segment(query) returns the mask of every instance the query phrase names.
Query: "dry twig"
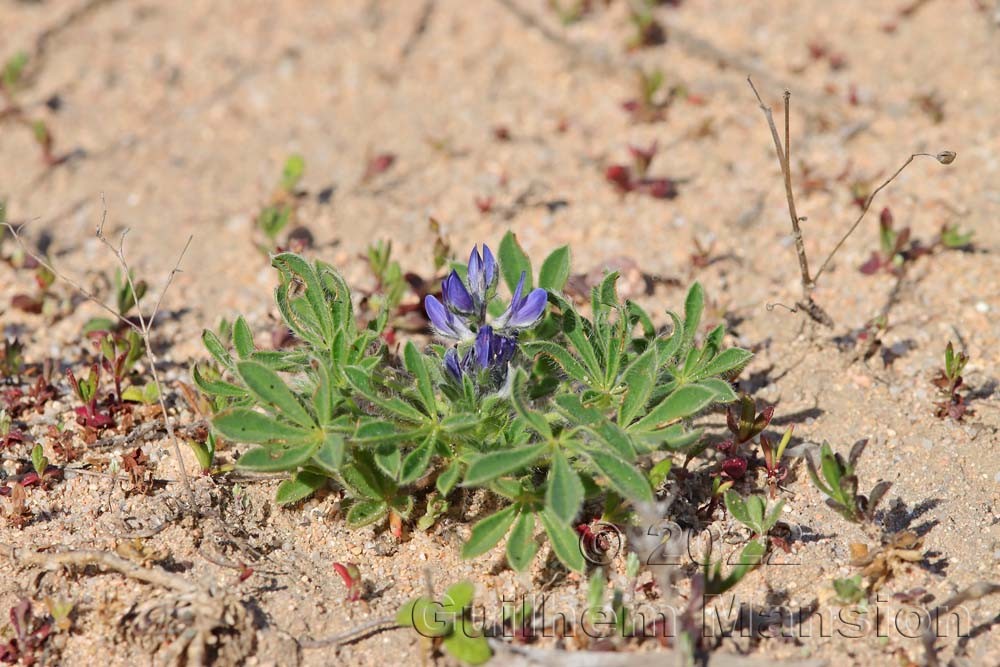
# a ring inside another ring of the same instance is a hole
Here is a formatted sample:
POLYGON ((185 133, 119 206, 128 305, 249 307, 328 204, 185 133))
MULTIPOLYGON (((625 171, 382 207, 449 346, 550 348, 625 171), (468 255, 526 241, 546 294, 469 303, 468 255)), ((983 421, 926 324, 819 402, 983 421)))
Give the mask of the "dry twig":
POLYGON ((799 217, 796 209, 791 179, 790 156, 790 92, 786 89, 783 94, 784 104, 784 143, 781 138, 774 120, 772 110, 763 101, 749 75, 747 81, 756 98, 770 129, 785 187, 785 193, 800 271, 801 279, 802 298, 790 310, 795 313, 800 308, 816 322, 832 327, 833 322, 829 315, 813 300, 812 295, 818 279, 825 271, 836 254, 861 223, 879 192, 897 178, 916 157, 921 156, 933 157, 940 163, 946 165, 954 161, 955 153, 946 150, 937 154, 921 153, 914 153, 887 179, 874 190, 868 197, 860 215, 831 251, 814 275, 810 275, 809 266, 800 225, 807 218, 799 217))

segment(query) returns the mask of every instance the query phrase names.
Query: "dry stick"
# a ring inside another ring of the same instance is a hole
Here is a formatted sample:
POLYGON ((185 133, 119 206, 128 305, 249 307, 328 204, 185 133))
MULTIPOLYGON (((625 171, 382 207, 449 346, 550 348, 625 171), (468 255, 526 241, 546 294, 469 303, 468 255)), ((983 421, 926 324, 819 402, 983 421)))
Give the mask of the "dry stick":
POLYGON ((313 649, 336 645, 343 645, 358 641, 378 632, 402 628, 391 616, 374 620, 342 633, 329 637, 317 640, 299 640, 298 645, 304 649, 313 649))
POLYGON ((933 157, 941 163, 947 165, 954 159, 954 154, 946 151, 936 155, 925 153, 914 153, 900 166, 895 173, 875 189, 868 197, 861 213, 854 223, 847 232, 840 240, 820 267, 815 276, 814 281, 824 272, 835 255, 850 236, 860 224, 869 210, 876 195, 898 177, 915 158, 919 156, 933 157))
POLYGON ((800 270, 803 299, 796 304, 796 308, 788 308, 795 313, 800 306, 815 321, 831 326, 833 322, 829 316, 812 298, 811 294, 815 287, 819 276, 823 274, 838 251, 861 223, 878 193, 896 179, 917 156, 934 157, 940 164, 947 165, 954 161, 956 154, 950 151, 943 151, 935 155, 927 153, 914 153, 905 161, 895 173, 877 187, 868 197, 861 213, 854 223, 838 242, 814 275, 810 276, 809 268, 802 235, 799 223, 805 219, 797 215, 791 181, 789 111, 790 91, 784 90, 784 123, 785 137, 783 146, 769 106, 765 105, 751 78, 747 76, 747 81, 753 92, 766 119, 771 132, 783 177, 787 202, 800 270))
POLYGON ((123 558, 107 552, 95 550, 76 550, 47 553, 0 543, 0 552, 21 564, 36 565, 49 569, 70 566, 84 567, 90 565, 95 565, 119 572, 125 576, 181 593, 196 593, 203 592, 199 586, 177 575, 168 572, 160 568, 146 568, 123 558))
POLYGON ((130 269, 124 253, 124 243, 129 228, 122 230, 119 244, 117 248, 104 236, 104 227, 107 216, 106 204, 100 225, 97 230, 96 235, 117 257, 135 300, 146 355, 154 383, 158 391, 158 400, 169 437, 171 440, 178 469, 192 510, 196 507, 195 496, 183 461, 181 449, 166 408, 165 395, 157 370, 157 357, 153 351, 150 330, 165 294, 171 285, 176 274, 180 272, 180 264, 194 237, 190 235, 168 277, 148 321, 142 313, 141 296, 136 290, 130 269))
POLYGON ((18 229, 9 223, 3 223, 25 253, 60 279, 69 284, 88 300, 96 304, 110 314, 117 320, 137 332, 144 342, 146 356, 154 382, 159 394, 159 402, 168 436, 171 440, 181 479, 191 510, 195 509, 197 504, 191 484, 184 465, 178 440, 166 408, 163 386, 160 382, 156 365, 158 360, 153 350, 150 335, 151 326, 165 294, 172 282, 175 275, 180 272, 179 266, 193 239, 189 237, 173 268, 170 273, 155 305, 153 316, 147 320, 142 313, 140 296, 135 287, 123 249, 124 238, 129 230, 123 231, 121 243, 117 249, 104 236, 103 231, 107 216, 107 208, 105 204, 101 222, 97 230, 97 237, 114 252, 123 269, 131 291, 135 297, 139 320, 138 325, 105 303, 81 285, 56 269, 52 264, 31 250, 21 236, 18 229))
POLYGON ((804 301, 810 300, 814 282, 810 277, 807 258, 805 251, 803 238, 799 224, 801 220, 797 214, 791 180, 789 134, 789 118, 790 92, 785 89, 784 96, 785 124, 785 144, 783 148, 773 117, 772 110, 765 105, 751 79, 748 75, 747 80, 758 101, 760 107, 769 125, 783 177, 787 202, 801 275, 802 297, 804 301))

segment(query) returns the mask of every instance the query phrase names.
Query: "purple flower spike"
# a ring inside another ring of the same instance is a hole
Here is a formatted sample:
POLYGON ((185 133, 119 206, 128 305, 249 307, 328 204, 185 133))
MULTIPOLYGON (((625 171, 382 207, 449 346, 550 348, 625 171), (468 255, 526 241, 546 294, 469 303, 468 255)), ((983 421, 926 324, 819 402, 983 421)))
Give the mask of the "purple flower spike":
POLYGON ((463 378, 463 371, 460 363, 459 362, 458 354, 455 348, 449 348, 444 355, 444 364, 446 372, 456 381, 461 383, 463 378))
POLYGON ((442 283, 442 297, 445 305, 453 311, 460 313, 467 314, 471 313, 476 309, 472 297, 459 276, 454 270, 442 283))
POLYGON ((494 287, 497 281, 499 275, 497 269, 497 265, 494 256, 487 245, 483 243, 483 277, 487 292, 494 287))
POLYGON ((489 299, 498 279, 498 273, 496 261, 488 246, 483 243, 483 253, 481 257, 476 246, 471 253, 468 265, 468 284, 471 295, 478 308, 483 308, 489 299))
POLYGON ((463 321, 457 317, 436 298, 429 294, 425 299, 425 310, 436 333, 445 338, 460 340, 468 340, 472 338, 473 334, 463 321))
POLYGON ((481 328, 477 334, 474 347, 476 364, 482 369, 492 368, 504 370, 508 362, 512 359, 517 347, 516 339, 512 337, 499 335, 494 332, 493 328, 487 325, 481 328))
POLYGON ((545 309, 547 300, 547 291, 542 288, 535 288, 527 296, 521 297, 526 274, 522 272, 520 279, 514 291, 510 305, 507 309, 495 323, 498 328, 527 328, 535 324, 542 315, 545 309))

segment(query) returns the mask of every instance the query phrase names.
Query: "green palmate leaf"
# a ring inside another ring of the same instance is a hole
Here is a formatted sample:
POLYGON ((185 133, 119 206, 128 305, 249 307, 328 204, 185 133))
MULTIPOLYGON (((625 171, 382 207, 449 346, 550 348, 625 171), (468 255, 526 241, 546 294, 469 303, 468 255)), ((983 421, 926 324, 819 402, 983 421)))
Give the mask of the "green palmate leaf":
POLYGON ((234 324, 233 329, 233 343, 238 355, 242 359, 247 359, 254 351, 254 344, 252 332, 248 324, 241 315, 234 324))
POLYGON ((685 317, 683 330, 682 349, 685 350, 691 346, 697 333, 704 307, 704 294, 700 283, 695 282, 690 288, 685 301, 685 317))
POLYGON ((416 378, 417 386, 423 406, 430 417, 437 417, 437 411, 433 384, 423 356, 412 342, 407 342, 404 351, 404 359, 407 370, 416 378))
POLYGON ((737 492, 730 490, 725 493, 724 498, 725 505, 727 510, 731 516, 741 523, 752 528, 750 514, 745 501, 740 496, 737 492))
POLYGON ((317 448, 318 443, 284 449, 271 449, 263 447, 254 448, 245 453, 237 462, 238 467, 258 472, 273 472, 293 470, 307 463, 317 448))
POLYGON ((507 542, 506 553, 508 562, 515 571, 522 572, 528 568, 536 555, 539 546, 534 539, 535 518, 533 513, 529 511, 522 511, 519 515, 507 542))
POLYGON ((584 487, 578 475, 571 467, 566 457, 560 450, 553 454, 544 504, 558 517, 563 521, 570 522, 575 518, 583 502, 584 496, 584 487))
POLYGON ((416 480, 425 473, 427 469, 434 451, 436 442, 433 437, 428 437, 416 448, 407 454, 403 461, 400 473, 400 483, 406 485, 416 480))
POLYGON ((235 408, 216 416, 212 423, 222 435, 234 441, 261 444, 304 444, 312 442, 318 443, 317 431, 305 429, 280 422, 271 417, 246 408, 235 408))
POLYGON ((248 394, 246 390, 230 383, 220 380, 211 380, 204 377, 197 364, 194 364, 192 371, 192 375, 195 385, 202 391, 209 394, 220 396, 239 398, 246 397, 248 394))
POLYGON ((558 364, 571 378, 580 382, 587 382, 589 376, 591 375, 565 347, 548 341, 527 341, 521 347, 527 355, 535 356, 539 354, 545 354, 558 364))
POLYGON ((568 246, 562 246, 554 251, 544 260, 539 273, 539 286, 552 291, 559 292, 564 288, 570 274, 570 250, 568 246))
POLYGON ((532 409, 525 401, 523 390, 526 376, 523 370, 519 370, 515 378, 511 399, 517 414, 535 431, 544 439, 551 439, 552 435, 551 429, 544 415, 532 409))
POLYGON ((276 502, 280 505, 295 503, 309 496, 324 485, 328 479, 326 476, 307 471, 300 471, 291 478, 282 482, 279 486, 276 495, 276 502))
POLYGON ((565 415, 578 425, 589 425, 600 421, 603 417, 600 411, 592 408, 585 407, 577 394, 561 394, 555 398, 556 404, 561 408, 565 415))
POLYGON ((519 244, 514 234, 508 231, 501 241, 499 248, 499 265, 505 281, 509 289, 513 291, 518 283, 523 272, 525 276, 523 291, 524 295, 533 287, 533 275, 530 260, 519 244))
POLYGON ((277 373, 263 365, 253 361, 242 361, 237 363, 237 369, 241 378, 260 403, 266 408, 306 428, 314 426, 315 422, 312 417, 294 394, 287 386, 277 373))
POLYGON ((636 359, 625 371, 622 378, 622 382, 626 387, 626 392, 619 410, 618 419, 618 424, 624 427, 629 425, 632 421, 642 410, 649 401, 655 383, 658 360, 655 348, 650 348, 636 359))
POLYGON ((707 388, 715 393, 715 398, 713 402, 724 403, 729 403, 737 400, 738 396, 729 383, 724 380, 716 378, 708 378, 700 381, 696 384, 707 388))
POLYGON ((337 433, 327 433, 321 445, 314 454, 311 462, 326 472, 332 474, 339 472, 343 459, 345 445, 343 436, 337 433))
POLYGON ((693 379, 698 380, 715 376, 735 373, 744 368, 753 355, 751 352, 738 348, 729 348, 719 354, 713 359, 698 370, 694 375, 693 379))
POLYGON ((380 470, 384 473, 391 479, 396 480, 399 476, 402 460, 400 449, 394 444, 390 442, 385 442, 380 444, 375 450, 375 461, 380 470))
POLYGON ((470 636, 462 629, 466 624, 459 623, 455 630, 443 640, 442 645, 445 650, 456 659, 471 665, 480 665, 489 661, 493 654, 486 638, 482 636, 470 636))
POLYGON ((579 355, 586 369, 581 381, 587 384, 595 384, 601 376, 601 365, 594 347, 584 329, 584 319, 571 308, 563 312, 562 324, 563 332, 570 341, 579 355))
POLYGON ((215 333, 205 328, 202 335, 202 341, 206 348, 219 364, 227 368, 233 367, 233 359, 221 341, 215 333))
POLYGON ((503 475, 526 468, 543 454, 547 447, 544 443, 537 445, 508 450, 494 452, 477 457, 469 466, 466 472, 463 484, 465 486, 479 486, 503 475))
POLYGON ((474 598, 475 588, 471 582, 467 581, 462 581, 449 586, 441 598, 442 610, 448 614, 458 614, 467 607, 471 605, 474 598))
POLYGON ((460 462, 456 460, 451 463, 438 477, 436 481, 435 486, 439 493, 444 497, 448 496, 457 483, 461 475, 461 466, 460 462))
POLYGON ((716 392, 711 388, 699 385, 687 385, 679 388, 668 396, 634 424, 631 428, 638 430, 652 430, 663 424, 692 416, 712 403, 716 398, 716 392))
POLYGON ((554 553, 561 562, 573 571, 582 572, 586 569, 586 562, 580 547, 578 535, 569 524, 563 521, 550 510, 544 509, 540 516, 554 553))
POLYGON ((502 510, 479 521, 473 526, 469 540, 462 547, 462 558, 469 559, 481 555, 494 547, 507 533, 516 516, 517 509, 515 505, 510 505, 502 510))
POLYGON ((647 478, 628 462, 612 454, 594 450, 590 450, 586 453, 598 470, 605 476, 612 487, 620 494, 627 499, 638 502, 653 502, 653 495, 647 478))
POLYGON ((402 606, 397 612, 395 619, 398 625, 405 627, 413 627, 422 637, 444 637, 452 631, 452 616, 442 613, 442 605, 438 602, 424 596, 413 599, 402 606))
POLYGON ((382 519, 388 512, 388 506, 384 501, 369 499, 354 502, 347 513, 346 520, 349 526, 356 528, 371 524, 382 519))

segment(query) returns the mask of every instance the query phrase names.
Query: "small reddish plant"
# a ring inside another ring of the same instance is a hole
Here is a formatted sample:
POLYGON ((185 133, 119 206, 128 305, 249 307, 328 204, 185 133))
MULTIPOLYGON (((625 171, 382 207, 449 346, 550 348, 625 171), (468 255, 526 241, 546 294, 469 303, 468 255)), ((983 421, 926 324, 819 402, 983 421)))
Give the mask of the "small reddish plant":
POLYGON ((622 194, 630 192, 636 192, 660 199, 673 199, 678 193, 675 181, 669 178, 651 177, 648 174, 651 164, 657 154, 658 148, 656 142, 646 147, 629 146, 629 151, 632 158, 632 165, 612 164, 605 169, 605 178, 610 183, 622 194))
POLYGON ((13 426, 12 419, 10 415, 4 410, 0 410, 0 449, 10 447, 25 442, 26 436, 18 429, 13 426))
POLYGON ((31 601, 23 597, 17 604, 10 608, 10 624, 15 636, 4 644, 0 644, 0 662, 11 664, 33 665, 39 662, 44 645, 53 631, 51 619, 33 616, 31 601))
POLYGON ((955 352, 952 342, 948 342, 945 352, 945 365, 932 380, 933 384, 939 388, 945 399, 935 403, 936 408, 935 414, 939 419, 950 418, 959 422, 966 414, 972 414, 965 397, 960 391, 963 386, 962 372, 970 359, 965 352, 955 352))
POLYGON ((336 572, 341 578, 347 590, 345 598, 347 601, 354 602, 361 600, 365 592, 365 588, 358 565, 352 563, 342 564, 344 563, 334 562, 333 567, 336 572))
POLYGON ((792 436, 793 428, 789 426, 775 449, 765 434, 760 433, 760 446, 764 457, 766 478, 772 500, 776 497, 779 484, 788 476, 788 467, 780 462, 792 436))
POLYGON ((33 470, 23 477, 21 484, 24 487, 36 485, 45 490, 51 489, 54 483, 63 478, 63 472, 60 468, 50 465, 49 459, 44 455, 44 451, 41 444, 35 444, 31 453, 31 458, 33 470))
POLYGON ((75 394, 83 405, 74 409, 77 416, 77 423, 88 428, 101 429, 113 426, 115 422, 112 417, 105 412, 101 412, 98 405, 100 382, 100 364, 94 363, 91 368, 88 376, 78 380, 72 370, 67 370, 67 378, 75 394))

